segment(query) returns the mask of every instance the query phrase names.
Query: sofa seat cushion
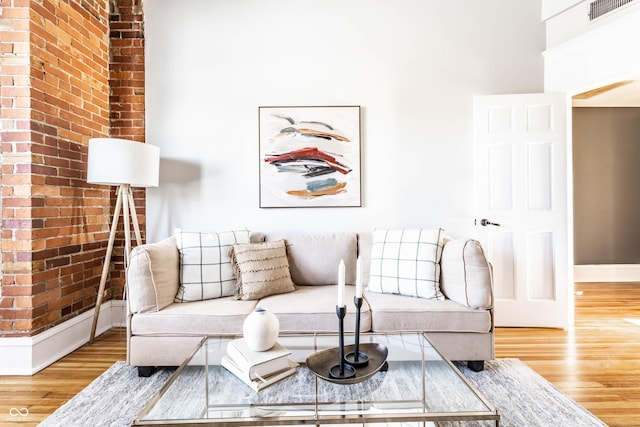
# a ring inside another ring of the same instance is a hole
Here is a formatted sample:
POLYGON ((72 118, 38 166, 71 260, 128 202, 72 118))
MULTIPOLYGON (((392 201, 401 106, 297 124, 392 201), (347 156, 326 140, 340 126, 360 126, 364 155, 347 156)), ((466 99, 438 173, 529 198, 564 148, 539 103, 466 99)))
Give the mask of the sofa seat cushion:
POLYGON ((372 331, 377 332, 403 331, 448 332, 468 332, 487 333, 491 331, 492 323, 490 310, 477 310, 469 308, 450 300, 437 301, 428 299, 378 293, 374 292, 365 292, 365 298, 369 305, 372 313, 372 331))
MULTIPOLYGON (((326 285, 322 286, 312 285, 309 286, 297 286, 295 292, 270 296, 261 299, 257 305, 267 308, 278 317, 281 332, 299 333, 318 332, 338 332, 338 320, 336 315, 337 285, 326 285)), ((354 286, 346 286, 345 297, 347 312, 344 321, 344 329, 346 333, 355 331, 355 307, 352 301, 356 292, 354 286)), ((369 331, 371 324, 371 313, 367 303, 364 300, 361 309, 360 327, 361 331, 369 331)))
POLYGON ((174 303, 157 312, 136 314, 131 321, 131 331, 133 335, 199 335, 232 333, 237 334, 242 333, 242 326, 245 319, 257 306, 257 301, 246 301, 234 300, 232 296, 210 300, 182 303, 174 303))

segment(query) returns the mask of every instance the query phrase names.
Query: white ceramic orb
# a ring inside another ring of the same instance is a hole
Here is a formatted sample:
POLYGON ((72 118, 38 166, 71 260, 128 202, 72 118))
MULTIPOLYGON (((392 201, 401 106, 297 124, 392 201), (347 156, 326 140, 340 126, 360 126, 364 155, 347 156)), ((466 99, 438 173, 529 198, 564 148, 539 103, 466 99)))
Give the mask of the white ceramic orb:
POLYGON ((257 307, 245 320, 243 324, 243 337, 248 347, 255 351, 265 351, 270 349, 276 344, 279 332, 279 322, 275 314, 262 307, 257 307))

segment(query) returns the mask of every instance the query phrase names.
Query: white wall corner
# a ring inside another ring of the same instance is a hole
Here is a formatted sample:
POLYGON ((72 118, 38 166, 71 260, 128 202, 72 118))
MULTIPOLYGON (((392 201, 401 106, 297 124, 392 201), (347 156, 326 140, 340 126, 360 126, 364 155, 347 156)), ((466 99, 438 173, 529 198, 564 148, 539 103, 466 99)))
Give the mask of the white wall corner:
MULTIPOLYGON (((95 310, 91 310, 33 337, 0 338, 0 375, 33 375, 63 357, 67 355, 88 342, 95 310)), ((96 335, 102 334, 113 327, 124 327, 126 323, 126 303, 121 300, 110 300, 101 306, 99 319, 96 331, 96 335)))
POLYGON ((574 282, 640 282, 640 264, 614 264, 612 265, 578 265, 574 266, 574 282))
POLYGON ((557 15, 585 0, 542 0, 541 7, 541 20, 545 21, 552 18, 557 15))

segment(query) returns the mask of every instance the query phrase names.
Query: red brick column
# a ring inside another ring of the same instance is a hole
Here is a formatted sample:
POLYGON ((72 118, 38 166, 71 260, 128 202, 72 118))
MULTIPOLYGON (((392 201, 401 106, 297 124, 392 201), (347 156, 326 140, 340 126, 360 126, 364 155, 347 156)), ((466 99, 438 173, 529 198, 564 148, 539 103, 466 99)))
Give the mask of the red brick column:
POLYGON ((37 311, 22 302, 22 298, 32 294, 31 277, 32 264, 31 249, 31 229, 35 225, 31 217, 30 178, 31 158, 29 147, 31 138, 30 125, 30 109, 29 22, 29 7, 14 5, 10 2, 3 0, 1 18, 3 23, 0 30, 0 136, 2 155, 1 195, 2 213, 0 248, 2 252, 2 282, 0 290, 0 331, 4 333, 30 329, 32 316, 37 311))
POLYGON ((108 57, 108 13, 105 2, 86 0, 13 2, 2 0, 2 20, 11 23, 7 38, 2 34, 2 192, 2 284, 0 290, 0 334, 7 336, 35 335, 93 307, 108 233, 110 189, 90 186, 86 183, 87 142, 90 137, 109 135, 108 57), (13 62, 20 63, 18 67, 6 67, 13 62), (29 6, 11 7, 19 3, 29 6))
MULTIPOLYGON (((1 192, 2 219, 0 241, 2 260, 2 280, 0 286, 0 336, 28 336, 37 334, 93 308, 107 245, 115 197, 110 187, 86 184, 87 143, 90 138, 109 136, 144 141, 144 47, 142 1, 130 0, 112 0, 108 2, 95 0, 0 0, 0 138, 2 155, 1 192)), ((123 243, 118 241, 107 288, 107 298, 121 296, 124 283, 123 243)), ((135 195, 139 221, 144 231, 144 190, 136 190, 135 195)))
MULTIPOLYGON (((113 137, 145 142, 145 95, 144 90, 145 80, 144 57, 144 20, 142 0, 118 0, 111 3, 110 18, 110 60, 109 64, 110 74, 109 82, 110 96, 110 134, 113 137)), ((124 283, 124 230, 117 234, 117 246, 114 250, 113 265, 111 276, 111 284, 114 298, 122 298, 124 283)), ((134 188, 135 207, 143 239, 145 234, 145 189, 134 188)), ((134 235, 132 232, 132 243, 135 247, 134 235)), ((116 196, 114 191, 113 195, 114 201, 116 196)))

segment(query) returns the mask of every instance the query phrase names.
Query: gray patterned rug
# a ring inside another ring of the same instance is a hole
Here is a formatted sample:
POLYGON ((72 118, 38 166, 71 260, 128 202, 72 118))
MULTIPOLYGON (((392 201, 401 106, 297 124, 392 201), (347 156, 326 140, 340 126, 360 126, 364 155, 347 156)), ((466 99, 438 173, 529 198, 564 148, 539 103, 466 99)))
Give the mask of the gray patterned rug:
MULTIPOLYGON (((504 427, 527 427, 570 426, 575 427, 598 426, 607 426, 589 412, 517 359, 499 359, 486 363, 484 371, 477 373, 470 371, 464 366, 458 365, 462 372, 485 396, 499 410, 501 417, 500 425, 504 427)), ((129 426, 151 398, 162 386, 174 371, 170 369, 159 370, 149 378, 138 378, 136 368, 128 367, 122 362, 117 362, 81 392, 62 406, 39 425, 43 427, 62 426, 129 426)), ((438 424, 442 427, 464 426, 468 427, 491 426, 492 422, 477 422, 460 423, 449 422, 438 424)))

